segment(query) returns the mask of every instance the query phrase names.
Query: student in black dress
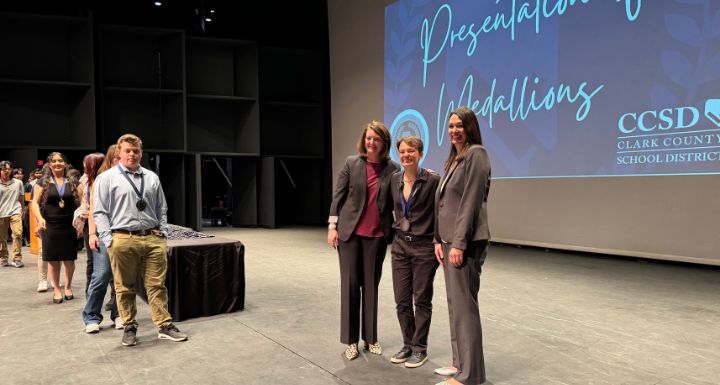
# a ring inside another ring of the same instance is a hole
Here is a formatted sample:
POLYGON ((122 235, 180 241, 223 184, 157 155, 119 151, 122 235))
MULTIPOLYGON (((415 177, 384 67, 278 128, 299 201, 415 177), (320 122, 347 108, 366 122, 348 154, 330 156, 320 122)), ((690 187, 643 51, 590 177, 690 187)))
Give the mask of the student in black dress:
POLYGON ((65 156, 58 152, 52 152, 47 159, 49 167, 43 176, 35 185, 33 193, 33 211, 36 217, 38 234, 43 238, 42 259, 48 262, 48 270, 54 291, 53 302, 60 303, 64 300, 72 300, 74 296, 71 285, 77 257, 77 240, 76 231, 72 224, 73 214, 80 201, 77 190, 78 181, 67 176, 67 161, 65 156), (64 292, 61 291, 59 282, 61 266, 65 269, 65 283, 64 292))

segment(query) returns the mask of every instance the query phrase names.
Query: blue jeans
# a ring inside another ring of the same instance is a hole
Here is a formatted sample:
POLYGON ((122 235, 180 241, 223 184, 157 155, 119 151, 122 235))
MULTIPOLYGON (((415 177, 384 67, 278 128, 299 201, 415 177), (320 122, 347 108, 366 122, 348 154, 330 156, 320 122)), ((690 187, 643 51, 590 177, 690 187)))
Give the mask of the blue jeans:
MULTIPOLYGON (((107 290, 108 284, 112 278, 112 272, 108 252, 106 247, 103 242, 99 242, 99 251, 93 251, 93 270, 91 280, 87 292, 87 301, 82 313, 84 324, 96 323, 100 324, 103 319, 102 310, 103 301, 107 290)), ((111 311, 111 319, 115 320, 118 316, 117 306, 113 304, 111 311)))

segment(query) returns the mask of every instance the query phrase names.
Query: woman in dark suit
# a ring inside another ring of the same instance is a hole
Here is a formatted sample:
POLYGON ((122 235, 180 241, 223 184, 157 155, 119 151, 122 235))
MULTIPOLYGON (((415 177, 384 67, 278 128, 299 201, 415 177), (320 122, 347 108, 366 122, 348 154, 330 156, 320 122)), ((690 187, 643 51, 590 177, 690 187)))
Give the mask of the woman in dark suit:
POLYGON ((486 381, 482 343, 482 333, 478 302, 481 268, 486 257, 489 234, 487 219, 487 198, 489 193, 491 168, 489 158, 483 146, 477 118, 472 110, 466 107, 461 107, 451 113, 448 124, 448 133, 451 144, 450 154, 445 163, 445 174, 436 193, 435 202, 436 217, 435 236, 435 254, 439 263, 443 266, 450 320, 453 366, 436 370, 440 374, 452 374, 451 378, 437 385, 476 385, 486 381))
POLYGON ((393 239, 392 220, 392 200, 390 192, 390 176, 399 169, 399 165, 389 159, 390 135, 388 130, 382 122, 373 121, 366 126, 358 143, 358 156, 349 156, 339 174, 330 209, 327 243, 338 250, 341 278, 341 342, 347 345, 345 356, 349 361, 359 356, 358 348, 360 321, 360 310, 362 302, 362 337, 365 342, 365 348, 374 354, 380 355, 382 351, 377 336, 377 327, 378 287, 387 246, 393 239))

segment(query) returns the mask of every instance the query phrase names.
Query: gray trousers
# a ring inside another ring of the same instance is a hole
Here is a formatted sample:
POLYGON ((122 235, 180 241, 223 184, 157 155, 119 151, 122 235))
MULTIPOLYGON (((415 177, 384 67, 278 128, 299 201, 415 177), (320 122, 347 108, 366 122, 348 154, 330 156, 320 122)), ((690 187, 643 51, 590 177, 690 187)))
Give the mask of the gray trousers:
POLYGON ((404 346, 409 348, 414 352, 426 352, 432 312, 433 283, 438 265, 434 252, 434 246, 431 239, 409 242, 397 237, 391 247, 393 287, 398 320, 400 325, 404 346))
POLYGON ((362 306, 362 338, 369 343, 378 343, 377 330, 378 286, 380 281, 383 264, 387 247, 384 238, 372 238, 353 235, 347 242, 339 241, 338 248, 341 282, 341 342, 347 344, 359 342, 360 316, 360 309, 362 306))
POLYGON ((463 264, 459 267, 452 266, 449 262, 450 244, 442 244, 445 265, 444 270, 448 306, 453 357, 453 364, 459 371, 453 378, 464 385, 473 385, 482 384, 486 379, 482 341, 482 333, 478 302, 481 269, 487 253, 487 241, 476 241, 468 244, 463 256, 463 264))

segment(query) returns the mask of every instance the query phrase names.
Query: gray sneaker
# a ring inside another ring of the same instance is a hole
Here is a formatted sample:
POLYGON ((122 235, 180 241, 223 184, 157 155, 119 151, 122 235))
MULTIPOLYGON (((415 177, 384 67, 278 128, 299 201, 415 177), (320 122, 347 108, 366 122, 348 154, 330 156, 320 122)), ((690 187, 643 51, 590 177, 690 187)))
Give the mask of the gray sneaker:
POLYGON ((14 261, 9 264, 17 268, 22 268, 24 265, 25 264, 21 261, 14 261))
POLYGON ((124 334, 122 340, 122 345, 125 346, 135 346, 137 343, 136 333, 137 329, 135 325, 129 325, 124 328, 124 334))
POLYGON ((427 356, 426 352, 414 352, 410 357, 409 359, 405 361, 404 365, 408 368, 416 368, 421 366, 426 362, 428 357, 427 356))
POLYGON ((158 334, 158 339, 166 339, 177 342, 184 341, 188 339, 187 335, 179 331, 179 330, 174 324, 170 324, 170 325, 160 328, 158 334))

